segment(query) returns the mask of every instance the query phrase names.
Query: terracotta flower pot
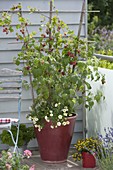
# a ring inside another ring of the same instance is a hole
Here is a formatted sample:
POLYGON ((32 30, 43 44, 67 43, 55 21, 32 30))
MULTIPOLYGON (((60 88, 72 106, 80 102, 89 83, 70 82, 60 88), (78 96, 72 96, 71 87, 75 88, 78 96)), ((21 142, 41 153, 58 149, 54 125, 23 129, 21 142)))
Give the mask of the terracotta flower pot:
POLYGON ((71 123, 70 124, 65 126, 61 126, 57 128, 52 129, 50 128, 51 122, 46 122, 46 124, 44 128, 39 132, 37 128, 35 128, 34 127, 37 140, 39 146, 39 150, 40 152, 41 158, 44 162, 53 163, 58 163, 65 162, 67 159, 69 149, 73 133, 75 124, 76 116, 72 116, 74 117, 71 117, 67 120, 71 123))
POLYGON ((82 162, 83 168, 95 168, 96 164, 96 161, 94 155, 91 154, 87 152, 82 152, 82 162))

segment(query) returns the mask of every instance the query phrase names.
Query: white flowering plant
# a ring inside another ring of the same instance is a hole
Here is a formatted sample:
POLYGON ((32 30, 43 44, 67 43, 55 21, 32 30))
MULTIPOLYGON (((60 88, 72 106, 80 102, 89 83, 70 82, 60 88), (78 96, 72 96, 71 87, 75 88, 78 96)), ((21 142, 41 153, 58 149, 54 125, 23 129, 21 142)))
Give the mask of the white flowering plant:
MULTIPOLYGON (((45 21, 46 17, 44 17, 44 22, 39 29, 38 34, 34 31, 30 32, 29 29, 29 21, 23 17, 22 12, 22 8, 20 4, 16 6, 13 6, 11 10, 17 12, 19 22, 16 28, 17 29, 16 36, 16 40, 21 42, 23 45, 21 51, 15 59, 15 63, 19 66, 23 62, 23 69, 22 67, 23 74, 30 77, 30 84, 32 95, 33 103, 30 109, 30 114, 26 116, 28 119, 33 121, 34 126, 41 130, 44 126, 45 122, 52 122, 51 128, 57 127, 62 125, 64 126, 69 124, 68 117, 76 115, 76 110, 79 105, 84 103, 85 107, 91 109, 94 104, 94 100, 99 101, 102 96, 102 92, 94 95, 91 92, 91 84, 86 80, 90 79, 96 81, 100 80, 104 83, 104 76, 99 74, 97 65, 98 61, 93 55, 93 48, 89 47, 87 51, 87 45, 86 41, 77 37, 74 33, 74 31, 70 30, 66 24, 59 18, 57 14, 51 17, 49 21, 45 21), (87 97, 84 93, 87 88, 87 97), (40 35, 39 39, 35 38, 40 35), (80 95, 77 94, 79 90, 80 95), (88 66, 94 66, 92 68, 88 66), (35 95, 33 94, 35 90, 35 95)), ((2 26, 3 24, 3 31, 7 34, 14 31, 11 25, 11 14, 3 13, 2 26)))

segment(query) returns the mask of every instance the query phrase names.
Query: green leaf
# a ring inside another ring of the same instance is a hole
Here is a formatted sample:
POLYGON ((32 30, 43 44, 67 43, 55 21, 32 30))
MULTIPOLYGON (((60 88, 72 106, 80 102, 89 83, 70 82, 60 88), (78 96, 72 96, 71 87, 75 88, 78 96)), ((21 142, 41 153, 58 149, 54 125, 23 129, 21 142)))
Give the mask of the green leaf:
POLYGON ((19 25, 18 23, 16 26, 16 29, 20 29, 21 27, 20 23, 19 25))

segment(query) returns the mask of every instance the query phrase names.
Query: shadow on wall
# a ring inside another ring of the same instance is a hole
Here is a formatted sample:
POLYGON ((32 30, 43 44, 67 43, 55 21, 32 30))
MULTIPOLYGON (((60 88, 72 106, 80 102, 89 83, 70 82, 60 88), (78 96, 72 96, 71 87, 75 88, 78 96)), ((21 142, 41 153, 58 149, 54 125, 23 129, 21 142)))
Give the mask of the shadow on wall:
POLYGON ((100 72, 103 74, 105 74, 106 82, 103 86, 98 83, 90 82, 91 86, 93 87, 92 90, 94 92, 95 92, 100 89, 102 91, 104 96, 105 96, 105 100, 100 100, 102 101, 98 104, 99 103, 95 103, 94 107, 89 111, 87 109, 86 114, 86 127, 88 131, 86 135, 86 137, 94 136, 97 135, 98 132, 104 135, 104 128, 113 127, 113 89, 113 70, 103 69, 105 68, 100 68, 100 72))
POLYGON ((102 122, 103 122, 102 117, 103 117, 102 113, 103 107, 102 108, 103 103, 98 103, 100 104, 95 104, 94 108, 90 111, 88 111, 87 116, 87 120, 86 118, 87 124, 86 122, 87 127, 87 131, 88 131, 86 135, 87 137, 94 136, 95 137, 99 131, 100 132, 101 132, 102 122))

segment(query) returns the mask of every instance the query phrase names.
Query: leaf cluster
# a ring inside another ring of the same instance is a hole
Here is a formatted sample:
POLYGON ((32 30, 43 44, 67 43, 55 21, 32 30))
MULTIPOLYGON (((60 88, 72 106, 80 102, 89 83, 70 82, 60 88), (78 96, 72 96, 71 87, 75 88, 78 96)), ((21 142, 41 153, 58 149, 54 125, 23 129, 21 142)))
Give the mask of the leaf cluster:
MULTIPOLYGON (((33 127, 26 127, 26 125, 24 124, 20 124, 20 129, 19 134, 18 145, 19 147, 24 145, 27 144, 28 144, 28 143, 31 139, 35 138, 33 127)), ((2 143, 7 144, 11 146, 15 145, 14 144, 12 140, 11 136, 9 132, 5 130, 2 130, 4 131, 0 134, 0 138, 2 142, 2 143)), ((16 139, 17 127, 13 125, 12 124, 11 130, 13 134, 14 138, 15 139, 16 139)))

